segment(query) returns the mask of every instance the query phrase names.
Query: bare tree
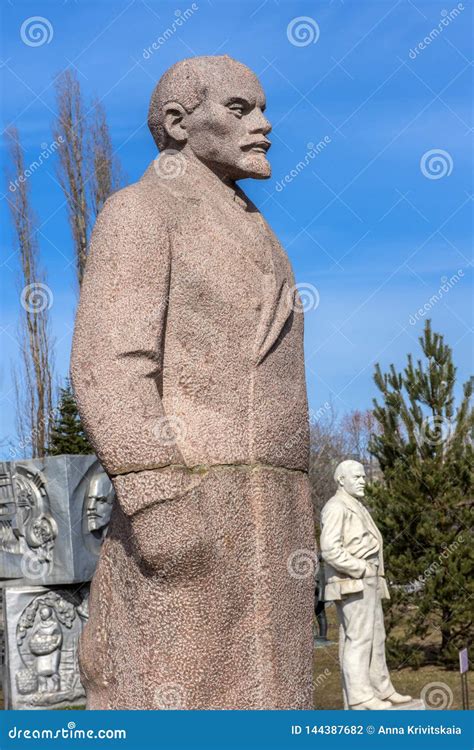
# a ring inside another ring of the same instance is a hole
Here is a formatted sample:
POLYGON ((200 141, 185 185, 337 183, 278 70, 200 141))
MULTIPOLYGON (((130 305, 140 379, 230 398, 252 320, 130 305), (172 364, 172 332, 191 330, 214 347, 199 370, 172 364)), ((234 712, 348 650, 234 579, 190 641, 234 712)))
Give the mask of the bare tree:
POLYGON ((95 218, 102 208, 107 198, 120 187, 122 179, 122 172, 120 164, 113 152, 112 142, 104 108, 100 102, 95 100, 91 112, 89 132, 90 136, 89 143, 89 154, 90 176, 89 193, 92 212, 95 218))
POLYGON ((335 488, 333 475, 337 464, 347 457, 345 439, 340 427, 340 421, 332 404, 319 418, 311 420, 310 445, 310 463, 309 474, 316 521, 319 525, 319 519, 322 508, 329 498, 334 494, 335 488))
POLYGON ((346 443, 347 457, 360 461, 365 466, 369 481, 377 477, 378 471, 378 464, 376 460, 369 450, 369 444, 372 434, 379 433, 380 428, 372 410, 361 411, 356 410, 344 416, 341 422, 341 428, 345 436, 346 443))
POLYGON ((53 127, 53 138, 62 145, 58 150, 58 178, 66 199, 68 216, 75 250, 77 276, 79 285, 82 281, 87 253, 89 222, 89 210, 86 191, 87 169, 87 158, 85 142, 87 127, 84 104, 79 82, 76 75, 67 69, 56 79, 57 119, 53 127))
POLYGON ((363 412, 356 410, 339 418, 332 404, 331 407, 323 412, 320 418, 311 421, 310 464, 310 479, 316 520, 319 524, 320 513, 323 506, 335 492, 334 472, 337 464, 346 459, 353 459, 361 462, 365 466, 368 480, 372 481, 378 478, 378 463, 369 450, 369 442, 371 435, 380 431, 371 409, 363 412))
POLYGON ((50 330, 49 311, 53 300, 52 293, 46 282, 46 277, 39 264, 39 250, 35 228, 35 218, 30 204, 29 185, 25 176, 24 157, 17 128, 12 127, 7 132, 10 161, 9 174, 9 203, 12 223, 18 248, 20 265, 19 298, 21 303, 18 336, 21 365, 14 367, 13 376, 16 399, 17 431, 23 447, 34 457, 45 455, 52 415, 54 358, 53 343, 50 330))
POLYGON ((59 75, 56 82, 57 118, 53 128, 53 136, 61 145, 59 149, 58 178, 67 202, 69 222, 74 245, 78 283, 81 284, 85 267, 91 222, 96 217, 108 196, 120 186, 122 178, 121 170, 118 160, 113 153, 111 138, 105 112, 101 104, 96 100, 88 112, 86 107, 80 84, 74 72, 67 70, 59 75))

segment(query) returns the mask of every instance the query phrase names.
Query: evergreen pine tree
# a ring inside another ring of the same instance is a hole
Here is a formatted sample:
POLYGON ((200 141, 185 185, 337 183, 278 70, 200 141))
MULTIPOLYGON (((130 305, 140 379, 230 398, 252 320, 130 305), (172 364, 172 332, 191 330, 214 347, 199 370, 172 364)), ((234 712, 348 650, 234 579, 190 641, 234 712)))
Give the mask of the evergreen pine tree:
POLYGON ((89 442, 82 426, 71 385, 68 379, 65 387, 60 389, 59 403, 52 427, 47 451, 48 455, 75 454, 90 454, 94 453, 93 449, 89 442))
POLYGON ((374 414, 382 430, 372 437, 370 449, 379 462, 384 480, 368 487, 368 498, 383 537, 386 574, 392 589, 386 615, 388 653, 392 660, 416 666, 427 661, 453 666, 457 664, 457 650, 467 646, 473 632, 473 557, 470 530, 472 519, 472 443, 473 413, 470 407, 472 380, 464 385, 462 398, 456 410, 454 392, 456 371, 452 359, 452 352, 440 334, 433 333, 428 320, 420 342, 424 357, 415 364, 410 354, 404 373, 398 373, 392 364, 386 374, 377 364, 374 378, 383 400, 380 404, 374 399, 374 414))

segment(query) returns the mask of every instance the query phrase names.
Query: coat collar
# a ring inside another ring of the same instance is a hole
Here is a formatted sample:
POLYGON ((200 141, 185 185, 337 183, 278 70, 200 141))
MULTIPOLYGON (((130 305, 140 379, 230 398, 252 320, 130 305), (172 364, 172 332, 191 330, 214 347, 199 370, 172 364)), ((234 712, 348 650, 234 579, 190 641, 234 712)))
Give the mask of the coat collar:
POLYGON ((191 159, 178 152, 168 157, 165 152, 157 157, 148 167, 142 176, 141 181, 160 184, 173 194, 180 198, 184 196, 194 202, 209 200, 214 204, 218 201, 223 201, 239 211, 244 211, 260 215, 257 208, 236 183, 228 184, 223 183, 212 171, 197 159, 191 159))

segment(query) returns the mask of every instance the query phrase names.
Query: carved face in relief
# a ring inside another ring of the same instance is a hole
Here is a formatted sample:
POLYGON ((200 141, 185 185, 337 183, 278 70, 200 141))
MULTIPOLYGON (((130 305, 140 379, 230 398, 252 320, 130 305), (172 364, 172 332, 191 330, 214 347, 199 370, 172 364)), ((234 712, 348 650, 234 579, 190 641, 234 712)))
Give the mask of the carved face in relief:
POLYGON ((105 529, 109 522, 112 508, 113 496, 113 491, 110 479, 105 472, 100 472, 93 477, 90 483, 85 508, 88 530, 94 532, 105 529))
POLYGON ((45 621, 51 618, 52 614, 52 610, 51 608, 47 606, 42 606, 44 607, 41 607, 39 612, 41 620, 45 621))

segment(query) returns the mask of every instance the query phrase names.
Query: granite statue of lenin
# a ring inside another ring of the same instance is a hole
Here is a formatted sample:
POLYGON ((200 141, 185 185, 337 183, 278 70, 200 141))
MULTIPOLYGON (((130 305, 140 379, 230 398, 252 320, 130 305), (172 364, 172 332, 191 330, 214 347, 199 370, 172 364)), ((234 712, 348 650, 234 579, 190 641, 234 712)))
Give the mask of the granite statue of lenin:
POLYGON ((303 317, 289 259, 256 207, 235 183, 241 179, 270 177, 264 93, 253 71, 226 56, 193 58, 177 63, 164 74, 152 94, 148 125, 161 153, 138 181, 109 198, 95 225, 82 288, 74 335, 71 374, 81 418, 100 461, 113 482, 117 498, 92 585, 89 620, 80 643, 80 664, 89 709, 312 709, 312 631, 314 576, 293 575, 292 564, 298 554, 314 557, 314 530, 308 478, 308 419, 303 353, 303 317))

